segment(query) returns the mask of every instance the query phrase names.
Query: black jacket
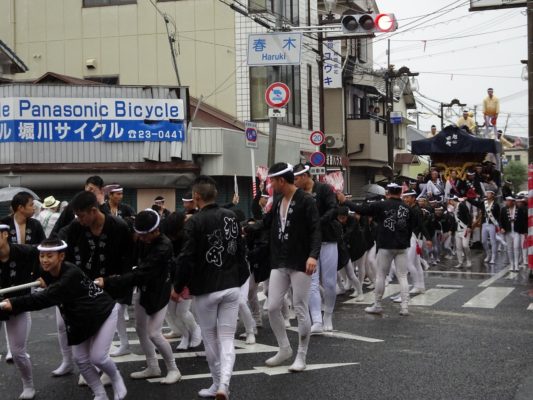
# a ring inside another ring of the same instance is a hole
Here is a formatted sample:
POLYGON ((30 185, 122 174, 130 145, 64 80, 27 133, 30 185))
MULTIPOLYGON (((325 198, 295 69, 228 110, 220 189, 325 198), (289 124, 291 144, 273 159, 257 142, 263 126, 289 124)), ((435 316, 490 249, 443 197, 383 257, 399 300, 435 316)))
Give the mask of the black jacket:
POLYGON ((500 215, 500 227, 505 230, 506 233, 512 231, 511 222, 514 222, 514 232, 518 233, 523 234, 527 233, 528 229, 527 224, 527 209, 522 207, 515 207, 514 221, 511 221, 510 216, 508 212, 508 207, 502 207, 500 215))
POLYGON ((282 229, 280 214, 280 210, 283 196, 277 196, 274 200, 272 208, 265 216, 263 220, 263 226, 270 230, 270 242, 271 268, 287 268, 304 272, 306 268, 306 261, 310 256, 318 260, 322 241, 321 237, 320 220, 316 202, 311 195, 297 188, 289 205, 285 230, 282 229))
MULTIPOLYGON (((124 219, 126 218, 130 218, 134 217, 136 213, 135 212, 132 207, 124 203, 119 203, 117 214, 116 216, 124 219)), ((111 210, 111 208, 108 202, 105 202, 100 208, 101 211, 106 214, 111 215, 112 215, 111 210)))
POLYGON ((377 240, 377 247, 380 249, 405 249, 410 247, 410 242, 413 230, 418 222, 415 213, 400 199, 394 197, 382 202, 376 202, 356 207, 355 210, 358 214, 373 216, 378 225, 377 240))
MULTIPOLYGON (((39 275, 39 253, 36 247, 28 245, 9 244, 10 252, 8 260, 4 262, 0 261, 0 289, 3 289, 35 281, 39 275)), ((30 289, 9 293, 8 296, 12 297, 21 296, 30 293, 30 289)), ((0 314, 0 320, 8 319, 7 315, 0 314)), ((0 294, 0 299, 3 297, 0 294)))
MULTIPOLYGON (((33 218, 29 218, 26 222, 25 237, 25 244, 30 245, 39 245, 46 237, 43 229, 41 223, 37 220, 33 218)), ((18 243, 17 238, 14 217, 11 215, 3 218, 0 221, 1 224, 5 224, 10 226, 9 235, 9 239, 11 243, 16 244, 18 243)))
POLYGON ((201 295, 241 286, 245 283, 249 276, 249 270, 246 258, 246 249, 235 214, 230 210, 220 207, 216 204, 208 204, 190 218, 185 226, 185 234, 186 240, 177 261, 177 268, 173 286, 176 292, 180 293, 186 286, 192 295, 201 295))
POLYGON ((104 288, 108 291, 115 297, 123 297, 127 295, 129 290, 135 286, 140 290, 140 303, 149 315, 155 314, 169 303, 171 287, 170 276, 171 268, 174 268, 173 257, 173 247, 171 241, 163 234, 161 234, 149 244, 138 241, 136 249, 136 253, 137 267, 130 271, 118 276, 111 276, 104 278, 104 288))
POLYGON ((453 216, 455 220, 455 223, 453 224, 452 231, 455 232, 458 230, 458 224, 457 220, 461 221, 461 222, 467 228, 471 228, 472 226, 472 217, 467 205, 463 202, 460 202, 456 211, 458 212, 453 216))
POLYGON ((133 251, 134 247, 131 233, 127 225, 123 219, 106 214, 103 228, 101 234, 97 237, 93 235, 88 227, 84 227, 76 219, 60 231, 58 236, 68 244, 65 260, 75 264, 87 274, 89 278, 94 279, 114 275, 119 275, 131 270, 133 263, 133 251))
POLYGON ((422 210, 418 204, 414 204, 411 208, 411 210, 414 214, 417 221, 417 223, 413 230, 413 232, 417 238, 424 238, 429 241, 433 239, 429 232, 428 227, 428 222, 424 215, 422 210))
POLYGON ((491 211, 494 218, 494 222, 493 220, 489 218, 484 201, 471 200, 469 199, 468 201, 475 206, 480 209, 481 209, 483 217, 482 223, 485 223, 494 224, 495 221, 497 225, 498 223, 499 225, 500 215, 500 207, 498 203, 494 200, 491 206, 491 211))
POLYGON ((58 306, 65 322, 68 341, 70 346, 79 344, 96 334, 111 312, 115 305, 114 300, 105 292, 93 283, 78 267, 68 262, 64 262, 61 267, 60 275, 56 278, 45 272, 41 274, 48 286, 42 291, 19 297, 10 298, 14 314, 26 311, 35 311, 54 306, 58 306))
POLYGON ((338 242, 342 234, 342 229, 341 225, 336 218, 338 205, 335 194, 329 185, 319 182, 315 182, 311 193, 316 202, 316 204, 320 218, 322 242, 338 242))
MULTIPOLYGON (((362 257, 367 249, 363 234, 362 228, 358 220, 353 217, 348 217, 347 221, 345 225, 343 225, 343 239, 345 244, 348 251, 350 260, 355 261, 362 257)), ((340 247, 339 249, 339 257, 340 255, 340 247)))

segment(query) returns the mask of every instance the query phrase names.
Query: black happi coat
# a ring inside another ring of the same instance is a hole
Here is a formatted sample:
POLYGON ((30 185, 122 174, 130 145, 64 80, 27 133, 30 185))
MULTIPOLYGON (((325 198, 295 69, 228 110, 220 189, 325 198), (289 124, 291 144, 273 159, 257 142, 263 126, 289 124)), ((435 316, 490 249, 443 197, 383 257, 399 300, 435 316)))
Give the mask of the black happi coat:
POLYGON ((19 297, 10 298, 14 314, 26 311, 35 311, 54 306, 58 306, 65 322, 68 341, 69 346, 80 344, 95 335, 109 316, 115 305, 114 300, 100 288, 77 267, 69 262, 64 262, 61 267, 59 277, 54 277, 44 271, 41 276, 45 281, 48 287, 42 291, 19 297))
POLYGON ((494 224, 498 225, 500 218, 500 206, 494 199, 491 205, 490 209, 494 218, 494 222, 491 218, 489 218, 485 204, 485 201, 480 201, 468 199, 470 203, 478 208, 482 211, 483 218, 482 222, 485 223, 494 224))
MULTIPOLYGON (((26 226, 24 234, 25 236, 25 244, 30 245, 39 245, 46 237, 43 229, 41 223, 37 220, 33 218, 29 218, 26 222, 26 226)), ((9 235, 9 239, 11 243, 16 244, 18 243, 15 225, 14 216, 8 216, 0 220, 0 224, 5 224, 10 226, 9 235)))
POLYGON ((169 303, 171 287, 170 274, 171 270, 174 266, 173 257, 173 246, 171 242, 164 234, 161 234, 149 244, 138 241, 136 249, 137 259, 137 267, 130 271, 118 276, 111 276, 104 278, 104 288, 108 291, 115 297, 120 297, 124 296, 135 286, 140 290, 140 303, 145 309, 148 315, 155 314, 169 303))
POLYGON ((322 241, 321 237, 320 220, 318 210, 313 197, 309 194, 298 188, 294 194, 287 211, 287 219, 284 231, 281 222, 280 212, 283 196, 277 196, 270 211, 266 214, 263 220, 263 226, 270 230, 270 242, 271 268, 287 268, 299 271, 305 272, 307 258, 312 257, 318 260, 322 241))
POLYGON ((133 260, 132 255, 134 247, 131 233, 125 221, 117 217, 109 215, 105 215, 105 222, 100 236, 95 236, 91 233, 90 228, 83 226, 76 220, 60 231, 59 236, 62 239, 68 244, 66 255, 66 260, 75 264, 86 274, 92 279, 114 275, 120 275, 131 270, 133 260))
POLYGON ((372 203, 356 207, 355 210, 358 214, 372 216, 378 225, 377 240, 377 247, 380 249, 404 249, 409 248, 413 229, 417 226, 418 219, 413 211, 398 198, 391 198, 385 201, 372 203))
POLYGON ((518 207, 515 205, 514 221, 511 221, 508 208, 506 206, 501 209, 500 218, 499 222, 502 229, 504 229, 506 233, 511 232, 512 230, 511 222, 514 222, 514 232, 521 234, 526 234, 528 230, 527 221, 528 218, 527 213, 527 209, 523 207, 518 207))
MULTIPOLYGON (((28 283, 36 280, 39 274, 39 253, 36 247, 28 245, 9 244, 9 257, 7 261, 0 261, 0 289, 3 289, 28 283)), ((30 293, 30 288, 25 290, 9 293, 9 296, 20 296, 30 293)), ((8 319, 7 316, 0 315, 0 320, 8 319)), ((0 299, 3 297, 0 294, 0 299)))
POLYGON ((177 268, 173 286, 176 292, 180 293, 186 286, 192 295, 200 295, 242 286, 250 276, 246 255, 246 247, 234 212, 215 204, 210 204, 205 206, 192 216, 185 225, 185 236, 186 240, 177 261, 177 268))
POLYGON ((320 218, 321 232, 322 242, 339 242, 342 234, 342 229, 341 225, 336 218, 338 205, 334 192, 330 186, 326 184, 318 182, 315 182, 311 194, 315 200, 320 218))
MULTIPOLYGON (((362 257, 367 249, 367 244, 365 240, 363 232, 363 228, 357 219, 353 217, 348 217, 347 221, 345 225, 343 225, 343 240, 348 251, 350 260, 355 261, 362 257)), ((339 250, 339 259, 341 253, 339 250)))
POLYGON ((460 224, 456 221, 459 220, 464 226, 465 224, 466 228, 471 228, 472 224, 472 217, 467 205, 463 202, 462 202, 458 204, 457 214, 451 214, 454 216, 455 222, 452 227, 452 231, 455 232, 458 230, 458 225, 460 224))
MULTIPOLYGON (((116 216, 124 219, 134 217, 136 213, 135 212, 132 207, 128 205, 123 203, 119 203, 116 216)), ((111 207, 108 202, 105 202, 100 208, 101 211, 105 214, 112 215, 111 208, 111 207)))

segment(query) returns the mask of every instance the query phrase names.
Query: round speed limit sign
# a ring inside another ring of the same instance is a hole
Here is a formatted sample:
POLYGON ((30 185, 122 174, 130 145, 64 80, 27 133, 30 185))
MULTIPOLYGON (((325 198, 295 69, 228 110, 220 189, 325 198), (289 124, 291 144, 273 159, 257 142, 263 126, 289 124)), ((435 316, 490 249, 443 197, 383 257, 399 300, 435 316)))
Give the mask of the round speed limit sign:
POLYGON ((325 140, 325 136, 323 132, 321 131, 313 131, 310 136, 310 141, 313 145, 318 146, 322 145, 323 144, 325 140))

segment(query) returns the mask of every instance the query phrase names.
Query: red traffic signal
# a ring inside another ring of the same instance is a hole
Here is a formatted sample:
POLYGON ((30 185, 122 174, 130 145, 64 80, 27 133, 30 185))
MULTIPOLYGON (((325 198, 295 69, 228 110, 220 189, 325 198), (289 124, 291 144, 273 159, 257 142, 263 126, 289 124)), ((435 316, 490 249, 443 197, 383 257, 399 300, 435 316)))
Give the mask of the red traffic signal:
POLYGON ((344 34, 372 34, 378 32, 390 32, 397 29, 398 25, 394 14, 387 13, 378 14, 374 13, 368 14, 349 14, 342 16, 341 21, 342 30, 344 34))

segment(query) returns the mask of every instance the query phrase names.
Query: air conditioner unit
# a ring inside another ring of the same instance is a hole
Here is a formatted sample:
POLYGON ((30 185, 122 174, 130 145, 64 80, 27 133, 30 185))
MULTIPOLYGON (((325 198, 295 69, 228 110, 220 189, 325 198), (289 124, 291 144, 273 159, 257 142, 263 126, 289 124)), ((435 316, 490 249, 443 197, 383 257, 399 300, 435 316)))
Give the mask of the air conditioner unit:
POLYGON ((268 11, 267 4, 267 0, 250 0, 249 3, 248 8, 251 14, 252 13, 263 13, 268 11))
POLYGON ((344 141, 342 137, 342 135, 327 135, 325 139, 326 148, 336 149, 341 148, 344 146, 344 141))

